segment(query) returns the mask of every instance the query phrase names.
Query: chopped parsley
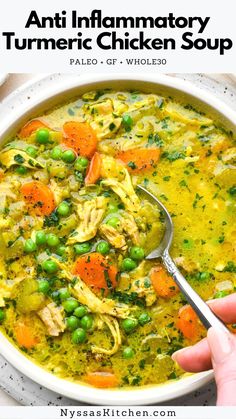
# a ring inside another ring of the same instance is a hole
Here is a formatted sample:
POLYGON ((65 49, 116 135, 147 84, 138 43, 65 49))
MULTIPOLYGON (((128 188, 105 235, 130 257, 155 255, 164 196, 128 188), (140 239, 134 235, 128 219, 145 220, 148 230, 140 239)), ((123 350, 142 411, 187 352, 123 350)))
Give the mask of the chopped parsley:
POLYGON ((119 301, 120 303, 131 304, 136 305, 140 307, 145 307, 146 305, 145 299, 142 297, 143 298, 138 297, 138 293, 135 292, 127 293, 115 290, 114 290, 112 294, 112 298, 119 301))
POLYGON ((227 192, 232 196, 236 196, 236 185, 234 185, 228 189, 227 192))
POLYGON ((44 222, 44 227, 50 227, 58 225, 59 219, 58 215, 56 211, 53 211, 50 215, 45 217, 44 222))
POLYGON ((187 155, 183 152, 176 151, 168 152, 167 151, 162 154, 162 157, 166 158, 167 160, 171 162, 175 161, 179 159, 184 159, 186 156, 187 155))
POLYGON ((203 197, 204 196, 201 196, 197 193, 196 192, 195 198, 193 202, 193 208, 196 208, 198 203, 203 197))
POLYGON ((153 133, 155 134, 150 134, 148 137, 148 143, 149 145, 153 145, 153 144, 157 146, 158 147, 163 147, 164 143, 163 141, 157 133, 153 133))
POLYGON ((169 380, 173 379, 177 379, 178 377, 175 372, 172 372, 168 377, 169 380))
POLYGON ((15 162, 19 164, 23 164, 25 161, 25 159, 21 156, 23 155, 18 154, 14 156, 14 158, 15 162))
POLYGON ((228 261, 226 266, 224 267, 223 272, 225 272, 236 273, 236 264, 232 261, 228 261))
POLYGON ((160 109, 162 109, 164 104, 164 101, 161 97, 157 102, 157 107, 160 109))
POLYGON ((133 170, 135 170, 137 168, 136 164, 132 161, 131 160, 128 164, 128 168, 129 167, 133 170))
POLYGON ((223 243, 225 239, 224 235, 221 235, 218 239, 219 244, 220 243, 223 243))
POLYGON ((113 131, 116 127, 116 125, 112 122, 109 126, 110 131, 113 131))

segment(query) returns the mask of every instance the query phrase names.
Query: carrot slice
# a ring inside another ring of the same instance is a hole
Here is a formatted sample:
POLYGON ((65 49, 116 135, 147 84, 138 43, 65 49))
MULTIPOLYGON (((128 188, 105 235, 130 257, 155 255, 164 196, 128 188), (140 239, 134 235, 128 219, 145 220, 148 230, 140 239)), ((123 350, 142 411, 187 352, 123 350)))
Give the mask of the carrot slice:
POLYGON ((201 335, 202 327, 196 314, 190 305, 185 305, 179 310, 177 324, 177 328, 181 331, 185 338, 186 338, 192 341, 196 341, 201 335))
POLYGON ((92 157, 96 150, 98 140, 95 132, 92 128, 88 123, 84 122, 68 121, 63 126, 63 143, 69 148, 71 148, 79 155, 87 157, 92 157))
POLYGON ((85 377, 84 375, 84 380, 89 384, 95 387, 102 388, 110 388, 117 387, 119 383, 117 378, 113 373, 103 372, 96 372, 92 373, 88 373, 85 377))
POLYGON ((128 170, 132 173, 138 173, 141 171, 147 170, 151 168, 158 162, 160 155, 160 149, 156 148, 157 149, 146 148, 142 149, 134 149, 121 152, 119 152, 115 157, 121 160, 128 166, 128 170))
POLYGON ((85 178, 85 183, 86 185, 95 184, 98 179, 99 179, 101 170, 101 164, 102 162, 101 155, 97 152, 96 151, 90 163, 87 174, 85 178))
POLYGON ((17 342, 19 345, 19 346, 29 349, 35 346, 38 342, 37 338, 34 337, 30 328, 22 321, 19 321, 15 328, 15 335, 17 342))
POLYGON ((76 260, 75 265, 73 270, 73 274, 79 275, 84 282, 91 287, 98 291, 99 290, 104 289, 106 294, 110 288, 115 288, 117 284, 117 267, 113 264, 105 257, 99 253, 94 252, 80 257, 76 260))
POLYGON ((26 183, 21 187, 21 191, 27 204, 29 208, 34 214, 39 215, 49 215, 54 210, 56 206, 53 192, 51 190, 48 186, 39 181, 31 181, 33 182, 26 183))
POLYGON ((20 131, 19 134, 20 137, 24 138, 28 137, 33 134, 33 132, 37 131, 39 129, 44 128, 48 128, 48 126, 40 120, 34 119, 35 120, 30 121, 26 124, 23 127, 20 131))
POLYGON ((151 271, 150 276, 152 283, 153 286, 158 296, 165 298, 170 298, 175 295, 179 292, 179 290, 173 278, 168 274, 164 268, 160 266, 155 266, 151 271))

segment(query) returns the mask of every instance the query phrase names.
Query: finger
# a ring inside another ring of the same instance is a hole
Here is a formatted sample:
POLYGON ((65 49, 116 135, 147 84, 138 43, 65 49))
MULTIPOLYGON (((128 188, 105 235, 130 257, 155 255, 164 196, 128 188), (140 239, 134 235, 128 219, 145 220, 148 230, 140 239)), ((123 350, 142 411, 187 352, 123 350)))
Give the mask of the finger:
POLYGON ((218 299, 208 301, 208 304, 215 314, 219 317, 225 322, 229 324, 236 322, 236 293, 230 295, 229 296, 218 299))
POLYGON ((172 359, 178 363, 185 371, 192 372, 197 372, 204 371, 208 370, 212 368, 211 353, 208 344, 207 339, 205 338, 193 346, 188 347, 176 352, 172 355, 172 359))
POLYGON ((235 336, 231 334, 226 332, 222 329, 214 328, 209 328, 207 338, 211 352, 212 356, 212 361, 215 374, 215 378, 217 386, 217 390, 218 396, 217 401, 217 405, 225 406, 236 405, 236 340, 235 336))

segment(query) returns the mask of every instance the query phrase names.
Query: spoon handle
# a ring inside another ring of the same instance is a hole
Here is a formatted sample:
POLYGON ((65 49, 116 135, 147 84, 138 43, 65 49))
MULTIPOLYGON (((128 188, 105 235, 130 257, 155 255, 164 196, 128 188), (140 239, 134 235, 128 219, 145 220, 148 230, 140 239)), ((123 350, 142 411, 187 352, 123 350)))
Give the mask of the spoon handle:
POLYGON ((207 330, 211 327, 220 328, 225 330, 230 333, 228 329, 225 325, 213 312, 210 308, 190 285, 178 269, 169 254, 168 250, 165 250, 162 255, 162 259, 165 266, 167 270, 171 275, 174 279, 176 283, 188 302, 194 310, 207 330))

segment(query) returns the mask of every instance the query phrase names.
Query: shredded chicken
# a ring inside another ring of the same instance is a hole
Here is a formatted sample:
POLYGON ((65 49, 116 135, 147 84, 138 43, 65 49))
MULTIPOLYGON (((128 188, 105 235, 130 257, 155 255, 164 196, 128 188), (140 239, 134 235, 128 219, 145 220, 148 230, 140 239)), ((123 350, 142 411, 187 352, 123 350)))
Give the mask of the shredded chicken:
POLYGON ((16 195, 12 190, 13 185, 8 185, 10 184, 6 182, 2 182, 1 184, 0 182, 0 192, 1 196, 3 195, 13 199, 16 199, 16 195))
POLYGON ((57 182, 52 178, 51 177, 50 184, 50 188, 53 192, 55 199, 57 205, 64 199, 68 197, 69 197, 69 193, 67 192, 65 187, 63 186, 64 187, 59 186, 57 182))
POLYGON ((102 138, 113 137, 121 125, 122 120, 123 119, 114 114, 113 101, 109 98, 105 100, 100 101, 88 106, 87 109, 89 112, 88 118, 90 119, 90 123, 93 128, 96 132, 98 138, 102 138))
POLYGON ((39 316, 46 326, 49 334, 52 336, 59 336, 60 333, 64 331, 66 326, 63 320, 63 308, 61 307, 55 306, 57 305, 54 302, 50 303, 38 312, 39 316))
POLYGON ((118 249, 126 250, 127 248, 126 240, 125 239, 124 235, 123 235, 115 228, 106 224, 101 224, 99 228, 100 231, 103 236, 109 241, 112 246, 118 249))
MULTIPOLYGON (((107 314, 114 317, 124 318, 123 319, 128 317, 130 312, 130 308, 124 304, 117 304, 114 300, 105 298, 101 299, 96 296, 90 289, 81 279, 79 276, 76 276, 77 282, 75 286, 71 290, 71 291, 81 304, 86 305, 92 313, 107 314)), ((70 281, 74 280, 75 276, 68 271, 65 265, 52 257, 56 261, 58 265, 62 270, 61 273, 62 276, 70 281)))
MULTIPOLYGON (((8 299, 12 297, 12 294, 16 285, 23 281, 25 279, 25 275, 23 276, 16 277, 14 280, 0 280, 0 307, 5 307, 5 299, 8 299)), ((4 274, 3 273, 1 270, 0 275, 4 274)))
POLYGON ((104 354, 109 356, 114 354, 118 351, 119 347, 121 344, 121 336, 118 321, 114 318, 108 315, 98 315, 98 320, 100 324, 100 328, 103 327, 103 323, 105 323, 109 329, 112 335, 114 342, 114 343, 111 349, 107 349, 96 346, 92 346, 92 352, 95 353, 104 354))
POLYGON ((223 152, 222 157, 223 162, 232 163, 236 162, 236 147, 232 147, 223 152))
POLYGON ((114 300, 105 298, 99 299, 84 283, 78 276, 77 278, 78 282, 72 290, 80 302, 82 304, 87 305, 91 312, 96 313, 104 314, 108 314, 115 317, 123 318, 127 318, 129 315, 130 309, 127 305, 123 304, 117 304, 114 300))
POLYGON ((25 167, 33 169, 36 168, 44 168, 45 166, 41 163, 22 150, 15 149, 11 149, 6 151, 3 150, 0 156, 0 162, 7 168, 8 168, 14 165, 22 165, 25 167))
POLYGON ((103 116, 91 122, 91 125, 94 130, 96 130, 96 133, 99 138, 108 138, 113 137, 118 130, 121 124, 122 120, 122 118, 115 118, 112 113, 111 115, 103 116), (112 125, 112 129, 111 131, 111 127, 112 125), (102 121, 102 126, 101 124, 102 121))
POLYGON ((132 214, 126 213, 125 214, 121 219, 121 224, 123 229, 127 235, 129 235, 133 243, 137 245, 140 244, 140 237, 138 228, 134 218, 132 214))
POLYGON ((96 235, 98 227, 103 218, 104 214, 106 210, 107 203, 107 199, 101 196, 91 200, 87 201, 82 204, 78 204, 77 212, 80 220, 80 224, 77 228, 68 239, 67 244, 71 244, 78 243, 90 240, 96 235))
POLYGON ((125 173, 125 177, 123 181, 122 182, 118 182, 117 180, 113 178, 102 181, 102 185, 108 187, 109 187, 119 196, 121 200, 124 204, 126 209, 132 213, 137 213, 140 207, 140 201, 134 190, 130 176, 127 170, 128 169, 124 169, 125 173))

